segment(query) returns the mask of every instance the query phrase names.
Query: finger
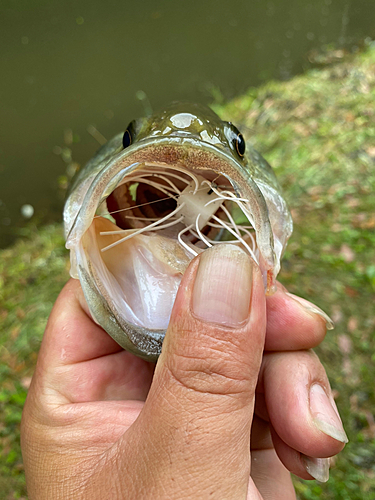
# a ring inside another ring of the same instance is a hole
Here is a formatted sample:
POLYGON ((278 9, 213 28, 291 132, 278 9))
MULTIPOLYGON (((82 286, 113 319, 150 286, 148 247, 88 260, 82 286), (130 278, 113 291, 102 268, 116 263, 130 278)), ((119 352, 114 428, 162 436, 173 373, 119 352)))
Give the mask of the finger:
POLYGON ((57 395, 65 398, 65 403, 79 403, 110 400, 136 400, 145 401, 151 384, 154 369, 154 365, 138 358, 130 353, 122 351, 87 361, 59 367, 45 375, 45 382, 52 386, 57 395))
POLYGON ((102 328, 93 321, 87 307, 79 281, 74 279, 70 279, 59 295, 50 315, 44 335, 41 349, 48 367, 53 367, 81 362, 121 351, 122 349, 102 328))
MULTIPOLYGON (((317 458, 325 458, 337 454, 344 446, 347 440, 331 391, 325 371, 316 355, 308 350, 296 353, 267 354, 264 359, 261 372, 265 400, 269 419, 274 430, 282 442, 290 448, 307 456, 317 458)), ((274 441, 275 448, 279 455, 286 467, 290 468, 291 463, 285 460, 286 454, 278 441, 274 441)), ((301 462, 300 474, 293 465, 293 471, 299 475, 306 473, 306 466, 301 462)))
MULTIPOLYGON (((292 410, 299 421, 300 430, 292 430, 296 449, 285 442, 271 425, 271 433, 267 422, 271 421, 277 424, 293 425, 293 416, 285 403, 293 401, 294 395, 297 388, 297 401, 304 409, 306 397, 301 397, 297 386, 302 384, 302 390, 309 392, 309 387, 314 386, 312 392, 316 392, 317 383, 324 385, 331 399, 331 393, 325 372, 317 357, 313 353, 297 352, 296 353, 266 354, 263 363, 259 380, 256 401, 254 422, 252 432, 251 449, 267 449, 274 446, 281 461, 288 470, 304 479, 317 479, 322 482, 328 480, 329 472, 329 460, 323 453, 332 455, 342 448, 343 443, 336 444, 338 439, 334 440, 333 448, 327 450, 327 441, 332 443, 332 437, 320 432, 320 438, 318 435, 318 444, 321 448, 321 458, 302 453, 298 446, 304 446, 304 442, 314 439, 316 443, 316 437, 312 438, 310 430, 311 424, 311 415, 314 422, 315 416, 319 412, 319 418, 324 422, 318 422, 318 430, 327 430, 337 438, 346 441, 346 437, 339 416, 336 425, 342 433, 338 437, 336 429, 332 431, 331 418, 336 419, 336 407, 332 399, 333 407, 328 408, 328 414, 322 415, 314 400, 311 411, 309 407, 309 417, 303 421, 299 407, 292 410), (267 408, 267 400, 276 396, 280 401, 277 409, 267 408), (270 388, 267 395, 264 392, 266 379, 270 388), (290 378, 290 374, 297 374, 297 382, 290 378), (301 366, 306 365, 306 358, 310 358, 305 370, 301 370, 301 366), (307 378, 300 375, 307 371, 309 375, 307 378), (302 445, 298 444, 302 437, 302 445)), ((321 401, 322 391, 318 389, 318 401, 321 401)), ((310 393, 307 397, 311 400, 310 393)), ((313 453, 311 446, 309 450, 313 453)))
POLYGON ((280 460, 289 471, 303 479, 316 479, 321 482, 326 482, 329 478, 330 458, 316 458, 307 456, 288 446, 278 435, 272 428, 271 430, 272 438, 275 450, 280 460))
POLYGON ((290 473, 281 462, 273 448, 271 449, 254 450, 251 455, 252 467, 251 477, 255 485, 262 496, 262 500, 295 500, 296 496, 290 473))
POLYGON ((282 463, 275 452, 268 422, 265 421, 255 415, 254 418, 251 431, 251 477, 255 485, 262 496, 263 500, 273 500, 277 498, 279 500, 295 500, 295 491, 291 479, 290 473, 282 463))
MULTIPOLYGON (((103 329, 93 322, 87 308, 79 282, 75 280, 70 280, 59 295, 49 319, 43 339, 39 355, 35 377, 40 388, 48 389, 49 401, 54 403, 81 402, 104 400, 128 399, 145 400, 152 378, 154 366, 123 350, 103 329)), ((42 390, 39 394, 45 394, 46 390, 42 390)))
POLYGON ((304 299, 288 293, 282 285, 278 283, 276 294, 267 297, 267 332, 266 336, 265 349, 271 351, 301 350, 313 348, 320 344, 326 335, 326 330, 334 327, 331 319, 321 310, 316 306, 304 299))
POLYGON ((174 477, 178 477, 188 490, 191 498, 200 498, 205 490, 216 498, 240 498, 246 495, 250 470, 250 428, 253 414, 254 394, 264 345, 265 325, 265 297, 260 271, 247 254, 233 245, 223 245, 211 248, 192 262, 184 276, 177 295, 169 326, 148 398, 138 420, 130 430, 138 445, 146 450, 143 469, 151 482, 158 481, 164 485, 174 477), (155 461, 159 465, 155 473, 155 461))

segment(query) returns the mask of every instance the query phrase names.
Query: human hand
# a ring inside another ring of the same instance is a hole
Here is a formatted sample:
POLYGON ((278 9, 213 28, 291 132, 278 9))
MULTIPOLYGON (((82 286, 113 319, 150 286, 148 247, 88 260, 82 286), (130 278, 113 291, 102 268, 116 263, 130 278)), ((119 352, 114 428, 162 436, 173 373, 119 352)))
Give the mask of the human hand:
POLYGON ((341 451, 346 440, 323 366, 309 349, 322 342, 326 328, 322 316, 311 311, 312 305, 286 294, 281 285, 274 295, 266 299, 259 269, 245 253, 232 245, 218 245, 193 260, 184 276, 177 295, 161 355, 154 371, 154 366, 121 349, 91 318, 78 281, 70 280, 61 293, 50 315, 23 415, 21 436, 29 500, 112 499, 241 499, 288 500, 296 498, 288 470, 304 478, 327 479, 329 457, 341 451))

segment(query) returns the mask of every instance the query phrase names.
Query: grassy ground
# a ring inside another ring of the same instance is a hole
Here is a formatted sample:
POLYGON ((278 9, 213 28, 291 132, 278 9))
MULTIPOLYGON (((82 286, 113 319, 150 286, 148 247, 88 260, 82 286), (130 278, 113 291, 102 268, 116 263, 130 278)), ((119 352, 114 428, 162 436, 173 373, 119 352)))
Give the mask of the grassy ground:
MULTIPOLYGON (((328 334, 325 342, 318 350, 328 372, 350 441, 333 465, 329 482, 325 484, 296 480, 296 488, 300 499, 369 500, 375 498, 375 335, 375 251, 375 47, 340 64, 313 71, 285 83, 270 83, 259 89, 250 89, 246 95, 216 109, 223 117, 236 123, 275 168, 293 212, 295 231, 285 256, 280 277, 290 290, 318 304, 335 319, 336 329, 328 334)), ((0 254, 0 499, 26 498, 25 486, 19 442, 19 426, 22 409, 46 320, 53 303, 68 275, 67 253, 63 247, 62 230, 59 225, 30 229, 21 241, 0 254)))

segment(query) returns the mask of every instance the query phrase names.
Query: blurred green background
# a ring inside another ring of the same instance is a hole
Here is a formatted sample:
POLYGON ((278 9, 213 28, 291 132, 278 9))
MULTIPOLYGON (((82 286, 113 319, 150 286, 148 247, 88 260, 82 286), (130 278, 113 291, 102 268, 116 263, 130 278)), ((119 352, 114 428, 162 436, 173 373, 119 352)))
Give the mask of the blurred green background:
POLYGON ((211 103, 223 118, 232 120, 273 166, 283 186, 293 214, 295 229, 284 259, 280 279, 292 291, 316 303, 332 316, 337 326, 317 352, 325 363, 350 442, 334 463, 328 484, 295 480, 300 499, 375 499, 375 338, 375 251, 375 42, 375 3, 371 0, 292 0, 239 2, 153 2, 85 1, 3 0, 0 5, 1 118, 0 171, 0 257, 0 499, 27 498, 19 442, 19 421, 44 327, 52 304, 68 275, 68 261, 60 224, 64 190, 71 171, 89 159, 97 148, 99 141, 124 129, 130 120, 175 99, 211 103))
POLYGON ((375 37, 375 2, 370 0, 237 0, 173 1, 169 0, 133 2, 114 0, 1 0, 0 5, 0 96, 1 102, 0 141, 0 247, 4 247, 14 240, 15 229, 22 226, 30 213, 30 205, 38 220, 47 222, 61 219, 62 199, 56 196, 59 177, 64 174, 69 153, 66 148, 74 144, 74 160, 82 165, 98 148, 93 127, 108 139, 123 129, 133 119, 144 114, 149 107, 156 109, 173 99, 209 103, 214 97, 227 100, 271 79, 288 79, 312 66, 315 61, 314 53, 324 45, 331 44, 353 51, 368 36, 375 37))

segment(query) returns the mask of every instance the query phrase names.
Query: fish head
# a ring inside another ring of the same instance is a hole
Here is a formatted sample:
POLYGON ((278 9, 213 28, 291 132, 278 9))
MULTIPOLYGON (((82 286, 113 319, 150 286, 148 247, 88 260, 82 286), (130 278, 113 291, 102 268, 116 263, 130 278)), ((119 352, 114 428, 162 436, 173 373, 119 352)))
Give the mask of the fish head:
POLYGON ((227 241, 238 245, 251 255, 261 269, 266 293, 273 292, 282 254, 292 230, 291 217, 272 168, 256 151, 247 145, 241 133, 232 123, 222 120, 210 109, 199 105, 179 103, 172 105, 153 116, 132 121, 124 131, 107 143, 73 180, 64 209, 66 244, 71 256, 71 275, 80 281, 93 318, 124 348, 148 360, 155 361, 159 354, 179 284, 190 261, 207 248, 227 241))

